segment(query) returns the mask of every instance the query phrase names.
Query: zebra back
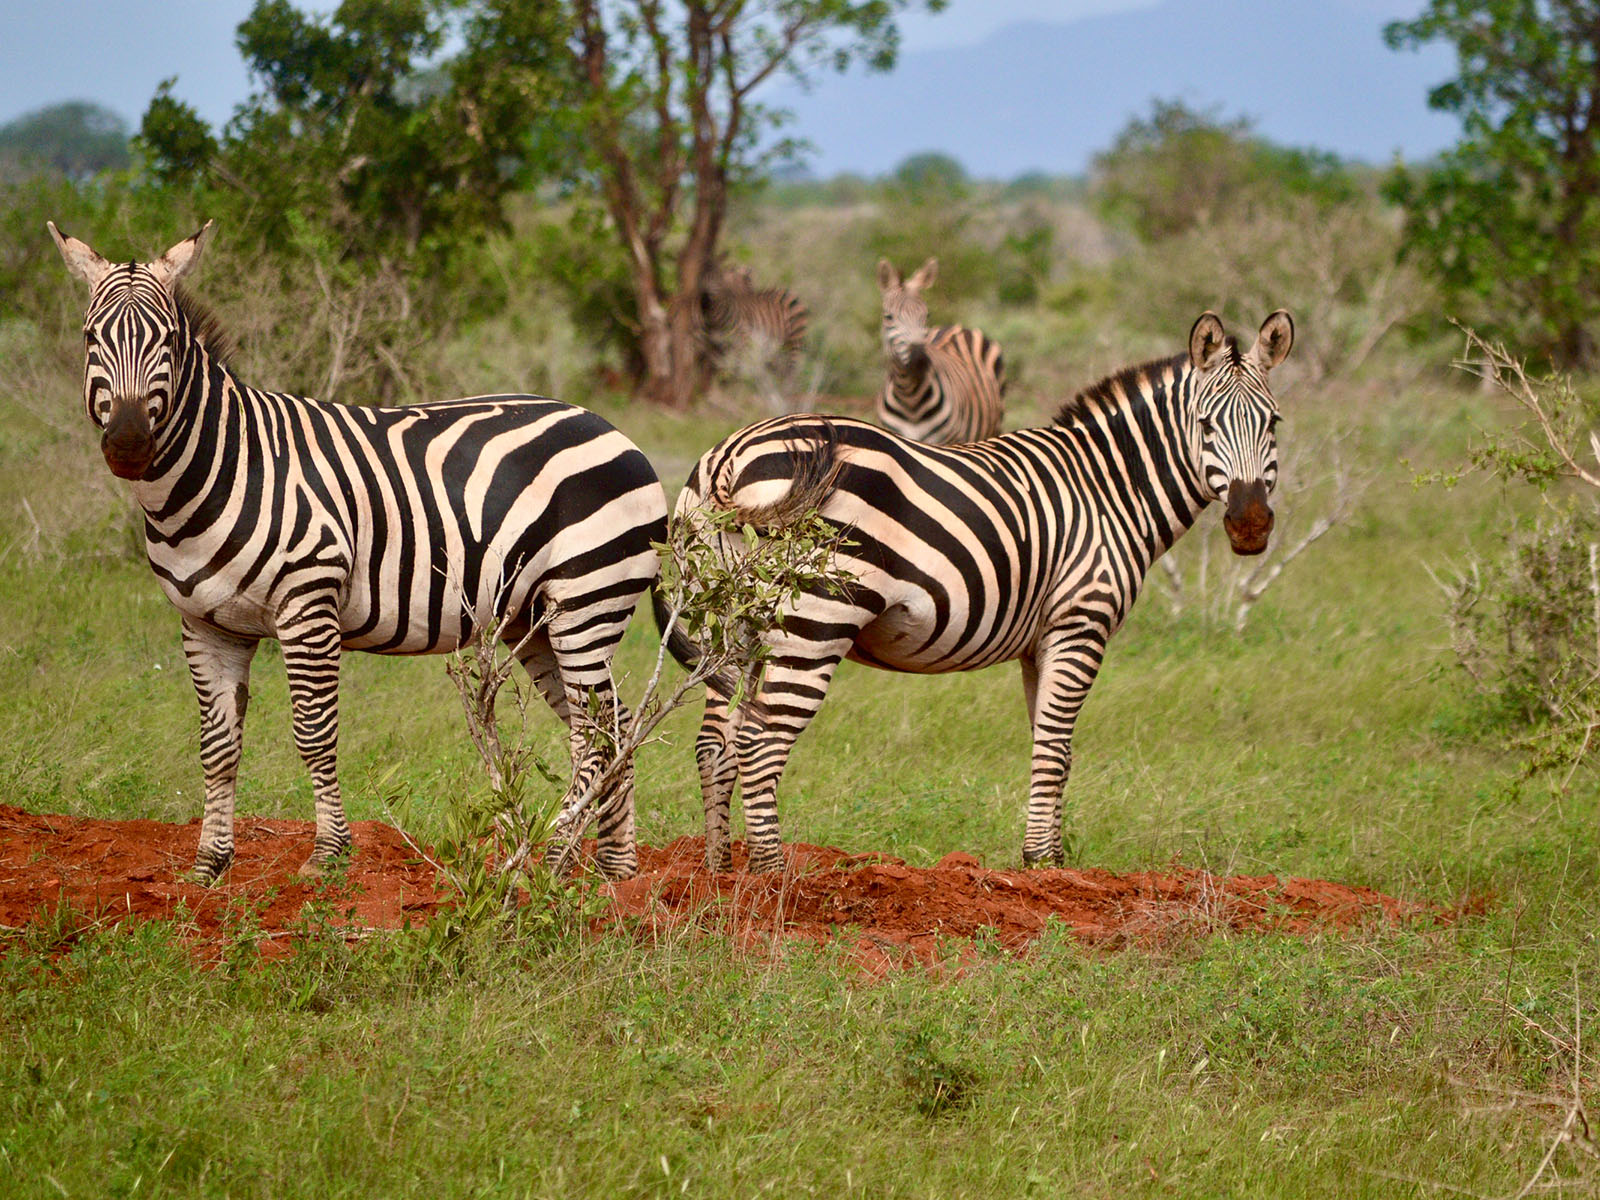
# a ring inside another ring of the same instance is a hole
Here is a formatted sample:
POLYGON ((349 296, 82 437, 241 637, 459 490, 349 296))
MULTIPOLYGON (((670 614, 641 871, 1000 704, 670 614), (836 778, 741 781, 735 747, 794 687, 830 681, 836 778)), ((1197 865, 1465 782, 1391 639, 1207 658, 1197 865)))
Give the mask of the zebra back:
POLYGON ((749 267, 723 268, 714 274, 702 296, 702 326, 712 360, 720 366, 741 346, 753 346, 760 354, 763 364, 770 364, 786 375, 792 368, 807 334, 809 315, 807 307, 797 295, 783 287, 755 289, 749 267))

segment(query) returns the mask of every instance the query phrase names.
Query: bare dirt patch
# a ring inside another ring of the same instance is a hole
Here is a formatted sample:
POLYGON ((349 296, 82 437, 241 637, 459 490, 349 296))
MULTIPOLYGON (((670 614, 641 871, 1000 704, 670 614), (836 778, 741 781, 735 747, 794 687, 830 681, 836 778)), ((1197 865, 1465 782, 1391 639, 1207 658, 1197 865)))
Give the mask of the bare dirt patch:
MULTIPOLYGON (((735 871, 712 875, 701 867, 702 840, 683 837, 662 848, 640 846, 640 876, 607 888, 611 915, 601 923, 649 936, 690 926, 720 932, 745 945, 792 938, 820 943, 847 938, 862 965, 874 973, 896 965, 940 960, 952 939, 988 938, 1008 949, 1022 950, 1053 922, 1080 940, 1096 944, 1149 943, 1214 932, 1347 932, 1377 923, 1444 919, 1439 911, 1363 888, 1322 881, 1268 876, 1220 876, 1181 867, 1122 875, 1094 869, 992 870, 967 854, 952 853, 931 868, 913 868, 894 858, 801 844, 785 847, 789 869, 781 875, 752 876, 743 872, 743 845, 735 846, 735 871)), ((237 859, 223 883, 208 890, 179 879, 192 860, 199 834, 198 820, 180 826, 152 821, 110 821, 38 814, 0 805, 0 928, 21 929, 67 902, 89 927, 129 920, 182 920, 199 943, 220 942, 245 910, 267 934, 291 934, 317 889, 294 875, 312 845, 310 822, 246 818, 237 823, 237 859)), ((394 828, 376 821, 353 826, 357 849, 335 908, 360 927, 383 929, 419 924, 449 902, 448 888, 394 828)))

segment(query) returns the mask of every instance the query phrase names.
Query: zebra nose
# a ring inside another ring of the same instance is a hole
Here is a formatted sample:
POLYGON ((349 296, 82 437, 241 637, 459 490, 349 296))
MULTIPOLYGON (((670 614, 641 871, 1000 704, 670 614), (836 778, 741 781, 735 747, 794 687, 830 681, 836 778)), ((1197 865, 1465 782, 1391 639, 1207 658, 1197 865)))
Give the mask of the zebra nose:
POLYGON ((1232 480, 1227 490, 1227 506, 1223 524, 1234 553, 1245 556, 1261 554, 1266 548, 1276 519, 1267 501, 1268 492, 1265 481, 1258 479, 1248 482, 1232 480))
POLYGON ((154 457, 155 443, 145 405, 137 401, 129 402, 116 402, 102 434, 102 453, 111 471, 120 478, 137 479, 145 473, 154 457))

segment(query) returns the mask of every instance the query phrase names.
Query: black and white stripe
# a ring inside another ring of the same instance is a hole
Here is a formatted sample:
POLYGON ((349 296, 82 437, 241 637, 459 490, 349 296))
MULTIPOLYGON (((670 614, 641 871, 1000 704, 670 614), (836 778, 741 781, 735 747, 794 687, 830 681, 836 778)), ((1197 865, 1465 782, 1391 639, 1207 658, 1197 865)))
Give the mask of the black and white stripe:
MULTIPOLYGON (((639 597, 658 573, 654 543, 665 537, 665 499, 653 469, 636 447, 597 415, 554 400, 530 396, 491 396, 389 409, 354 408, 247 388, 223 363, 213 324, 176 286, 195 262, 209 225, 153 263, 111 264, 86 245, 49 227, 70 269, 93 289, 85 322, 87 410, 102 433, 102 452, 144 511, 148 559, 165 593, 182 615, 184 647, 201 707, 206 803, 194 877, 209 883, 232 859, 234 799, 251 660, 261 638, 281 641, 290 685, 295 741, 314 783, 317 831, 308 871, 315 873, 351 845, 336 776, 339 662, 342 649, 422 655, 455 650, 488 620, 501 616, 508 643, 539 626, 518 656, 550 706, 567 722, 593 692, 612 702, 611 657, 639 597)), ((600 805, 600 866, 613 877, 636 871, 632 784, 628 777, 600 805)), ((601 764, 573 728, 574 789, 585 787, 601 764)))
POLYGON ((980 331, 959 326, 927 327, 927 306, 921 294, 937 278, 937 259, 931 257, 905 281, 886 259, 878 263, 877 278, 882 297, 882 337, 887 363, 887 379, 876 400, 876 421, 902 437, 931 444, 954 445, 986 439, 999 433, 1003 424, 1005 380, 1003 358, 999 345, 980 331))
POLYGON ((1072 731, 1111 637, 1127 616, 1150 567, 1214 500, 1226 502, 1225 528, 1236 553, 1264 551, 1273 521, 1267 500, 1277 476, 1275 405, 1267 375, 1289 353, 1294 327, 1282 310, 1267 318, 1253 347, 1243 351, 1209 312, 1194 325, 1187 354, 1133 368, 1103 380, 1064 406, 1053 424, 954 448, 922 445, 859 420, 802 415, 772 419, 735 433, 701 458, 678 501, 679 512, 708 504, 749 514, 781 502, 789 512, 814 507, 847 535, 840 565, 855 578, 845 595, 805 594, 767 639, 771 651, 762 680, 735 709, 729 679, 712 682, 697 748, 706 814, 708 866, 728 868, 729 801, 736 778, 741 786, 752 870, 773 870, 781 865, 775 790, 795 740, 818 711, 843 657, 892 671, 941 674, 1020 660, 1034 744, 1023 858, 1030 863, 1062 860, 1061 795, 1070 768, 1072 731))
POLYGON ((712 361, 720 367, 741 346, 752 346, 762 364, 784 380, 791 376, 806 335, 809 316, 807 306, 797 295, 781 287, 755 289, 748 266, 716 269, 703 292, 702 327, 712 361))

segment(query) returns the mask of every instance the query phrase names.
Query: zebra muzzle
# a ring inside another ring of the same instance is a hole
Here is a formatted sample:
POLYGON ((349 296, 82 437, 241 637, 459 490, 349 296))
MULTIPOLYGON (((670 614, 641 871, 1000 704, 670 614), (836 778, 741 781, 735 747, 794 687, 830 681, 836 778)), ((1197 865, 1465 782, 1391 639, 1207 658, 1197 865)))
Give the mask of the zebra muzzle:
POLYGON ((1275 520, 1274 514, 1267 502, 1267 491, 1265 482, 1258 480, 1247 484, 1236 482, 1228 489, 1227 508, 1223 522, 1233 552, 1244 557, 1261 554, 1267 547, 1275 520))
POLYGON ((137 480, 145 474, 155 456, 155 441, 148 418, 142 404, 116 404, 102 435, 102 453, 112 473, 120 478, 137 480))

